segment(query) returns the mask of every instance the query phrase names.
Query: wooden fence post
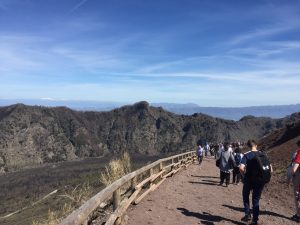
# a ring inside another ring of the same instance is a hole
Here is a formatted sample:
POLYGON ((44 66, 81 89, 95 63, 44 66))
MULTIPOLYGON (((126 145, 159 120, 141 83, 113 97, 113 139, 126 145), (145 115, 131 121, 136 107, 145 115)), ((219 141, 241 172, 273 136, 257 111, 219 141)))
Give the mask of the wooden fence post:
MULTIPOLYGON (((163 169, 163 164, 164 163, 160 162, 159 167, 159 168, 160 173, 163 169)), ((159 176, 162 178, 163 175, 159 176)))
MULTIPOLYGON (((153 169, 152 167, 149 171, 149 176, 151 177, 153 174, 153 169)), ((151 188, 153 184, 152 180, 150 180, 150 187, 148 188, 151 188)))
POLYGON ((174 158, 172 158, 172 162, 171 171, 174 170, 174 164, 173 166, 174 162, 174 158))
MULTIPOLYGON (((115 211, 118 207, 120 203, 121 199, 120 188, 118 189, 117 190, 113 192, 113 210, 115 211)), ((120 225, 121 221, 121 220, 119 217, 115 222, 114 224, 116 225, 120 225)))
POLYGON ((135 190, 135 188, 137 184, 137 177, 133 177, 135 178, 132 178, 131 183, 131 188, 132 194, 135 190))

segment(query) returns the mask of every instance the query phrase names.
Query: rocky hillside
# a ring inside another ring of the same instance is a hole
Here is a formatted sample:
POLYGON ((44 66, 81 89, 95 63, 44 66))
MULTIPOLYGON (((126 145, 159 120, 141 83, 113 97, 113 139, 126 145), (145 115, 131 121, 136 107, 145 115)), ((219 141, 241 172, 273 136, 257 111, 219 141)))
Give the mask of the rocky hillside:
POLYGON ((298 119, 298 115, 294 115, 289 118, 294 118, 294 121, 290 121, 287 125, 282 128, 275 131, 265 137, 261 139, 259 144, 262 148, 266 149, 271 159, 273 164, 275 164, 277 169, 281 170, 285 170, 290 161, 293 154, 298 148, 297 141, 300 140, 300 122, 298 119))
POLYGON ((123 151, 152 155, 157 155, 164 153, 194 149, 197 143, 206 140, 211 142, 245 140, 252 138, 259 138, 279 128, 284 128, 287 124, 300 119, 300 115, 296 114, 282 119, 258 118, 249 116, 237 121, 219 119, 202 114, 195 114, 191 116, 178 115, 165 111, 161 108, 152 107, 146 102, 142 102, 129 106, 125 106, 109 112, 81 112, 62 107, 53 108, 34 106, 28 106, 19 104, 0 108, 0 171, 11 171, 40 164, 69 160, 80 158, 101 156, 111 154, 118 154, 123 151))
POLYGON ((294 211, 293 196, 293 189, 292 185, 288 186, 286 182, 286 175, 287 167, 291 160, 293 153, 298 149, 297 142, 300 138, 300 129, 299 112, 298 114, 294 114, 287 118, 289 122, 282 122, 287 124, 287 125, 271 133, 263 138, 259 141, 259 149, 265 149, 268 155, 273 166, 274 171, 271 180, 270 184, 267 185, 265 192, 267 196, 280 200, 288 208, 292 208, 294 211))

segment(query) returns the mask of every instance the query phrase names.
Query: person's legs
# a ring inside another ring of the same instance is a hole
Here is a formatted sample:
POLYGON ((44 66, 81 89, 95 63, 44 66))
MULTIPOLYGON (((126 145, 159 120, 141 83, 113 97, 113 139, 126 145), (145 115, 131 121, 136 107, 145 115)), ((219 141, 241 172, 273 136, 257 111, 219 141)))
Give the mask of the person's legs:
POLYGON ((199 164, 201 164, 203 159, 203 154, 201 157, 200 155, 200 160, 199 164))
POLYGON ((251 187, 249 183, 247 182, 245 182, 243 188, 242 195, 243 193, 243 200, 244 208, 244 212, 246 216, 249 215, 251 215, 250 212, 249 197, 251 189, 251 187))
POLYGON ((225 173, 226 181, 226 186, 228 186, 230 182, 230 173, 225 173))
POLYGON ((236 168, 234 168, 233 171, 233 178, 232 183, 234 184, 236 181, 236 168))
POLYGON ((259 213, 259 202, 263 188, 264 188, 264 185, 254 185, 253 188, 252 198, 253 212, 253 222, 257 222, 258 221, 259 213))
POLYGON ((221 186, 224 182, 225 178, 225 173, 224 172, 220 170, 220 184, 221 186))
POLYGON ((299 188, 300 190, 299 184, 300 186, 300 174, 296 173, 296 176, 293 177, 293 184, 294 190, 294 194, 295 208, 296 214, 300 219, 300 192, 299 188))
POLYGON ((236 184, 240 184, 239 183, 241 179, 241 175, 239 171, 236 176, 237 176, 236 184))

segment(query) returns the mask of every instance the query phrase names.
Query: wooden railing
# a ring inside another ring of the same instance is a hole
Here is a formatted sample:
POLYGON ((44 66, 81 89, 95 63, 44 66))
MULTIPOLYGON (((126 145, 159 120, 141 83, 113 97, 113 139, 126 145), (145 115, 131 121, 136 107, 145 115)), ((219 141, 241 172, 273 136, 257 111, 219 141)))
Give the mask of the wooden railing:
POLYGON ((79 208, 71 213, 68 217, 63 220, 59 225, 87 225, 91 214, 103 203, 106 202, 111 201, 113 205, 113 211, 105 224, 110 225, 114 224, 117 225, 121 224, 123 216, 127 209, 132 203, 137 204, 149 193, 154 190, 168 177, 176 173, 183 167, 185 167, 193 161, 195 157, 195 151, 192 151, 158 160, 131 173, 124 176, 105 188, 86 202, 79 208))

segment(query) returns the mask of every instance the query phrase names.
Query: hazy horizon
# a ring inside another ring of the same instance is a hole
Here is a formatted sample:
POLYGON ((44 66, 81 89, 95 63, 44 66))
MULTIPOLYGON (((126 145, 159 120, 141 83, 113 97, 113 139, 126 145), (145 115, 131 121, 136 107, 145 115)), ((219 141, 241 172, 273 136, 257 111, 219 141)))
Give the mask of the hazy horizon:
MULTIPOLYGON (((108 106, 113 105, 119 106, 130 105, 143 101, 147 100, 140 100, 136 102, 123 102, 111 101, 83 100, 69 100, 61 99, 63 100, 51 99, 0 99, 0 106, 5 106, 5 104, 10 104, 8 105, 17 104, 27 104, 32 105, 36 104, 37 105, 43 103, 47 106, 56 105, 63 106, 67 106, 68 108, 68 105, 63 105, 65 104, 72 103, 77 105, 79 107, 81 103, 83 107, 97 107, 97 104, 106 105, 108 106), (62 105, 58 104, 62 103, 62 105)), ((175 105, 182 106, 187 105, 204 108, 241 108, 262 107, 282 106, 293 105, 300 105, 300 103, 290 104, 267 105, 255 105, 233 106, 207 106, 201 105, 191 102, 182 103, 168 102, 149 102, 147 101, 150 105, 175 105)))

